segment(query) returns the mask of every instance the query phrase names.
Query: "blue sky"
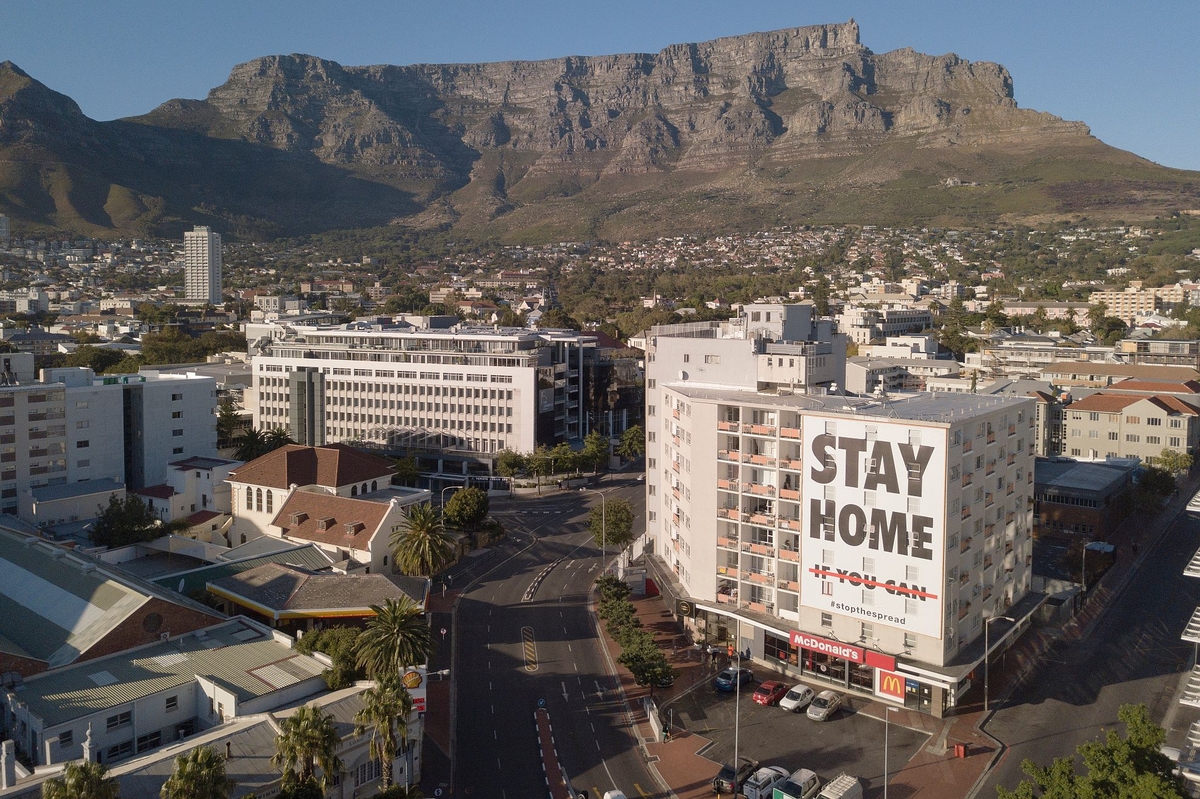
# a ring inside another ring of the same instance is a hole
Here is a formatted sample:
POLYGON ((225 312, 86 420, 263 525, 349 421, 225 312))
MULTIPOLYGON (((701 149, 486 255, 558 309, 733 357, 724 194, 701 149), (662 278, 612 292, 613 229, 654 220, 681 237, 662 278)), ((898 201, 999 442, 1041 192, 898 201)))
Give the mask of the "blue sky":
POLYGON ((101 120, 142 113, 173 97, 200 98, 225 79, 232 65, 264 54, 303 52, 349 64, 485 61, 659 50, 666 45, 754 31, 857 19, 864 44, 879 53, 906 46, 935 55, 953 51, 966 59, 997 61, 1011 70, 1019 105, 1086 122, 1103 141, 1170 166, 1200 170, 1200 5, 1196 0, 1165 0, 1146 3, 1068 0, 834 2, 773 0, 590 0, 534 0, 314 1, 308 0, 208 0, 187 3, 174 0, 3 0, 0 4, 0 60, 12 60, 37 79, 75 99, 88 115, 101 120))

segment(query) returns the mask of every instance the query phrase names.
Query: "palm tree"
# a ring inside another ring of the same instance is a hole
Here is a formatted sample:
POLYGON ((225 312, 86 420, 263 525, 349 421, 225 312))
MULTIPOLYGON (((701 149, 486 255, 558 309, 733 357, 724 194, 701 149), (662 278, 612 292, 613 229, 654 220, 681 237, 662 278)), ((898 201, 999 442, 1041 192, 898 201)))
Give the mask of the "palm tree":
POLYGON ((81 761, 68 764, 60 777, 49 779, 42 786, 42 799, 118 799, 118 784, 115 779, 106 777, 107 769, 104 765, 96 762, 81 761))
POLYGON ((245 430, 238 441, 234 456, 238 460, 250 462, 266 452, 265 445, 266 438, 263 432, 254 428, 245 430))
POLYGON ((294 714, 281 722, 276 751, 271 763, 282 770, 285 785, 302 784, 315 778, 315 767, 319 766, 322 772, 320 784, 324 788, 333 775, 340 770, 341 764, 335 753, 341 741, 335 729, 333 717, 317 707, 308 705, 298 708, 294 714))
POLYGON ((290 436, 286 428, 274 428, 266 433, 264 439, 264 454, 287 445, 296 443, 290 436))
POLYGON ((432 633, 424 616, 422 607, 408 596, 403 595, 396 599, 388 599, 383 606, 371 606, 374 615, 360 634, 358 641, 357 664, 365 669, 370 677, 377 679, 400 675, 406 667, 427 663, 433 651, 432 633))
POLYGON ((371 735, 371 754, 381 761, 381 789, 387 790, 393 784, 393 764, 397 751, 397 743, 407 743, 407 721, 413 706, 412 699, 397 675, 386 675, 377 680, 374 687, 365 690, 360 694, 363 706, 355 715, 355 735, 361 735, 369 731, 371 735))
POLYGON ((444 528, 438 513, 429 502, 408 507, 403 520, 391 536, 390 541, 395 562, 406 575, 430 577, 450 562, 454 554, 454 543, 444 528))
POLYGON ((162 786, 160 790, 161 799, 228 799, 229 793, 234 784, 226 775, 225 759, 212 749, 205 746, 195 748, 187 753, 176 757, 172 774, 162 786))

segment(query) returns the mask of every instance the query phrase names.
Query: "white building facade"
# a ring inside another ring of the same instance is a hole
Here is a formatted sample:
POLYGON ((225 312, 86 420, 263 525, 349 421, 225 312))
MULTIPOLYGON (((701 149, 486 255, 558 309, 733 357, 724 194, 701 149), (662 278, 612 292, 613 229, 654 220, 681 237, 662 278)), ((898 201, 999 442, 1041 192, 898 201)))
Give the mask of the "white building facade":
POLYGON ((220 234, 205 226, 195 226, 192 232, 184 232, 185 295, 188 300, 218 305, 222 303, 222 242, 220 234))

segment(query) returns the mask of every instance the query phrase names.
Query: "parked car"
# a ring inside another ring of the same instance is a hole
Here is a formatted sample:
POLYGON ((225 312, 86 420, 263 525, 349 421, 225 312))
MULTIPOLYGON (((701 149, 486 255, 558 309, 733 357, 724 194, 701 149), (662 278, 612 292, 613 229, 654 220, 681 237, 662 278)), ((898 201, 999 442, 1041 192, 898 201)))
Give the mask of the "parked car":
POLYGON ((813 771, 806 769, 799 769, 791 774, 788 779, 774 788, 773 799, 812 799, 817 793, 820 788, 820 781, 818 777, 813 771))
POLYGON ((747 668, 735 669, 737 668, 727 668, 718 674, 714 681, 714 686, 716 690, 724 692, 732 692, 740 685, 750 684, 754 682, 754 676, 751 670, 747 668))
MULTIPOLYGON (((712 782, 713 792, 718 795, 724 792, 732 792, 735 775, 734 766, 726 764, 712 782)), ((757 769, 760 764, 750 758, 742 757, 739 761, 736 774, 737 782, 740 787, 757 769)))
POLYGON ((783 709, 793 712, 800 712, 806 708, 811 702, 815 695, 814 689, 802 684, 797 684, 790 689, 779 702, 779 706, 783 709))
POLYGON ((861 782, 855 777, 846 773, 842 773, 829 782, 820 792, 817 799, 863 799, 864 794, 861 782))
POLYGON ((835 716, 842 706, 844 699, 843 695, 834 691, 827 690, 819 693, 810 703, 807 710, 808 718, 818 721, 825 721, 835 716))
POLYGON ((769 706, 777 703, 787 691, 787 686, 781 682, 772 680, 768 680, 761 683, 755 691, 752 697, 754 702, 760 705, 769 706))
POLYGON ((745 799, 772 799, 775 787, 784 783, 788 777, 787 769, 777 766, 765 766, 756 770, 739 788, 745 799))
POLYGON ((618 790, 614 790, 610 791, 606 791, 603 796, 603 799, 627 799, 626 795, 622 792, 618 790))

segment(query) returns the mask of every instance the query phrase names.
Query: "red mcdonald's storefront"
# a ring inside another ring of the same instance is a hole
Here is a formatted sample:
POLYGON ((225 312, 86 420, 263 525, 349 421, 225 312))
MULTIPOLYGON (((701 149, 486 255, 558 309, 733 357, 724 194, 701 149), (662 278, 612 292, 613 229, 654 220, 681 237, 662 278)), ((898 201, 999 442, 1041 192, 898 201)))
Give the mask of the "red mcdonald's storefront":
POLYGON ((800 666, 802 674, 845 687, 874 693, 876 689, 876 670, 891 672, 895 670, 896 661, 894 656, 837 641, 823 638, 793 629, 789 636, 789 647, 795 654, 795 659, 792 663, 800 666))

